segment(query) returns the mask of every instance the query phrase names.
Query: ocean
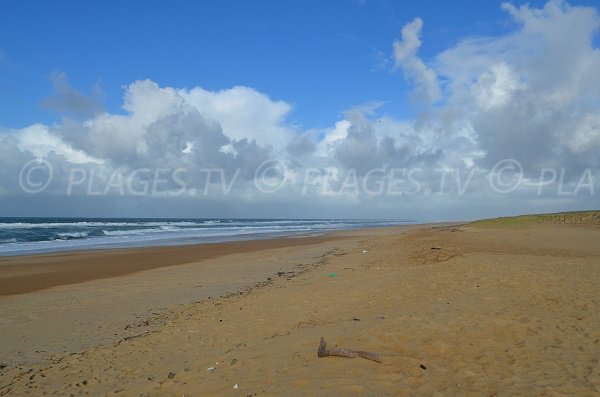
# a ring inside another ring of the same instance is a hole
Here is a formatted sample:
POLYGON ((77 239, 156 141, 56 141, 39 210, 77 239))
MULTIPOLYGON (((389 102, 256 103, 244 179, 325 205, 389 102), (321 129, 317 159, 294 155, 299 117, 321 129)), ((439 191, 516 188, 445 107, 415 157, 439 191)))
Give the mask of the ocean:
POLYGON ((0 256, 91 249, 116 248, 191 244, 267 238, 283 236, 308 235, 316 235, 327 231, 371 227, 412 224, 419 223, 414 221, 390 220, 259 219, 200 219, 98 218, 0 218, 0 256))

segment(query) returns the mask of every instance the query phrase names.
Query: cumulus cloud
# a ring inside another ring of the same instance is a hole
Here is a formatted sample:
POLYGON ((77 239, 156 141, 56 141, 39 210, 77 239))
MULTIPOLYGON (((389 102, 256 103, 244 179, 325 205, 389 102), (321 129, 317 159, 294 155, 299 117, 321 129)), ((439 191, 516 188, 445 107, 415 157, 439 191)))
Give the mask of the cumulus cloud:
POLYGON ((43 108, 63 114, 67 114, 73 117, 82 118, 87 118, 101 113, 105 110, 101 100, 102 92, 98 86, 94 87, 92 95, 86 95, 71 87, 66 73, 55 71, 50 75, 50 79, 53 85, 55 90, 54 94, 44 99, 41 104, 43 108))
POLYGON ((421 45, 420 36, 423 25, 423 21, 419 18, 415 18, 413 21, 403 27, 401 33, 402 37, 402 41, 396 40, 393 44, 394 51, 393 54, 395 70, 402 69, 406 77, 415 84, 415 90, 412 95, 416 100, 426 102, 435 102, 440 99, 441 95, 440 88, 438 84, 436 72, 425 64, 422 59, 417 56, 417 52, 421 45))
POLYGON ((506 3, 501 6, 513 17, 517 29, 508 35, 465 40, 438 55, 434 63, 438 73, 449 81, 450 91, 447 109, 464 109, 455 114, 454 119, 470 125, 483 152, 482 164, 488 166, 504 158, 515 157, 528 168, 538 169, 547 166, 579 167, 584 166, 597 166, 598 134, 597 115, 600 110, 599 100, 600 84, 600 51, 593 47, 593 39, 600 25, 597 10, 587 7, 573 7, 562 1, 551 1, 539 10, 526 5, 518 7, 506 3))
MULTIPOLYGON (((125 90, 123 107, 125 114, 101 113, 81 121, 67 118, 59 124, 50 126, 39 124, 16 130, 7 130, 0 141, 0 148, 5 155, 0 160, 4 172, 0 184, 3 192, 18 191, 15 187, 20 167, 34 159, 48 161, 56 171, 55 184, 64 187, 75 168, 80 169, 75 175, 93 175, 93 184, 101 187, 111 184, 115 178, 122 180, 122 175, 139 175, 136 170, 148 170, 146 174, 162 169, 172 172, 179 169, 186 171, 176 177, 189 188, 204 188, 202 177, 211 181, 210 175, 200 173, 221 170, 224 177, 245 181, 253 178, 255 169, 274 154, 273 144, 278 140, 262 137, 259 132, 287 134, 292 128, 283 124, 283 114, 289 110, 289 105, 269 100, 267 96, 248 88, 236 87, 229 92, 225 90, 209 95, 201 89, 183 90, 160 86, 149 80, 133 82, 125 90), (230 98, 230 94, 237 99, 237 104, 229 104, 228 110, 222 106, 223 96, 230 98), (215 102, 205 99, 206 103, 199 102, 197 93, 202 92, 215 102), (235 115, 235 122, 230 121, 228 115, 235 115), (233 124, 243 131, 231 130, 233 124), (243 134, 245 122, 248 134, 243 134), (225 131, 223 124, 228 125, 230 129, 225 131), (245 105, 255 103, 255 107, 245 105)), ((280 137, 286 143, 290 137, 280 137)), ((173 185, 175 181, 171 179, 167 184, 173 185)))
MULTIPOLYGON (((393 58, 396 65, 414 85, 414 94, 431 102, 414 120, 404 123, 379 117, 347 117, 330 130, 320 145, 321 153, 329 153, 341 166, 363 170, 378 166, 394 167, 424 165, 426 175, 431 169, 456 171, 468 174, 470 168, 476 167, 488 173, 502 160, 515 159, 522 165, 526 180, 536 189, 535 178, 549 166, 555 170, 565 170, 564 183, 578 183, 585 170, 597 170, 600 165, 599 153, 600 75, 600 51, 592 44, 600 26, 598 11, 590 7, 574 7, 562 1, 551 1, 541 8, 503 4, 502 8, 514 19, 514 30, 501 36, 467 38, 432 58, 427 65, 417 54, 421 44, 422 22, 418 17, 402 28, 402 39, 394 42, 393 58), (439 83, 442 79, 447 90, 441 91, 439 83), (386 130, 384 126, 392 124, 393 128, 386 130)), ((434 182, 441 175, 429 172, 423 180, 434 182)))
POLYGON ((196 108, 202 115, 211 119, 219 120, 224 133, 229 137, 236 140, 247 139, 253 140, 262 145, 280 146, 293 136, 294 128, 286 122, 286 118, 292 109, 291 105, 283 101, 274 101, 265 94, 248 87, 237 86, 230 89, 213 92, 197 87, 188 90, 182 89, 177 92, 186 103, 196 108))
MULTIPOLYGON (((125 115, 105 113, 79 124, 66 122, 50 129, 55 136, 59 136, 66 143, 77 149, 114 167, 134 168, 139 167, 208 167, 232 169, 242 163, 247 166, 256 165, 265 160, 271 149, 268 145, 259 145, 255 139, 241 137, 239 132, 232 134, 223 128, 223 124, 228 122, 227 117, 213 111, 219 104, 203 107, 196 102, 190 102, 190 97, 187 92, 169 87, 161 87, 149 80, 134 82, 126 88, 124 105, 125 115)), ((249 109, 250 115, 237 114, 237 117, 248 120, 248 129, 256 131, 262 126, 267 125, 264 119, 270 116, 258 117, 258 127, 251 123, 252 115, 258 113, 257 108, 249 109)), ((247 88, 248 97, 254 98, 259 94, 247 88)), ((273 120, 272 129, 276 129, 280 120, 273 120)), ((272 110, 265 105, 264 111, 268 113, 272 110)))

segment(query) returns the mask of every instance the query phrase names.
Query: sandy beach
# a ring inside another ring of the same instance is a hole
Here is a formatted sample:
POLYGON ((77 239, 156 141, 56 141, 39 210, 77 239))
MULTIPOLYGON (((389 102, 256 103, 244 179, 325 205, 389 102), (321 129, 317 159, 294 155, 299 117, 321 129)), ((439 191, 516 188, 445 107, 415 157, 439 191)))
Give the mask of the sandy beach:
POLYGON ((331 233, 323 236, 190 246, 52 254, 0 259, 0 395, 119 396, 330 396, 334 395, 403 396, 600 396, 600 244, 600 226, 587 224, 482 224, 429 225, 368 229, 331 233), (317 357, 320 338, 325 338, 329 349, 350 349, 377 353, 380 363, 361 358, 317 357))

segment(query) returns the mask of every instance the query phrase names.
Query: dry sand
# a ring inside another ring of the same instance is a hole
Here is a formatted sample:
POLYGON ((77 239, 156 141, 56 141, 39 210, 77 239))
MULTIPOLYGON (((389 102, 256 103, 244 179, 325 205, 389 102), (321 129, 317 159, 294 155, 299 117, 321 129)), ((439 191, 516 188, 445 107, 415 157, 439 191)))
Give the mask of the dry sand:
MULTIPOLYGON (((175 248, 197 250, 197 257, 172 264, 155 249, 152 259, 172 266, 116 275, 69 285, 57 281, 53 288, 1 297, 0 350, 0 395, 197 396, 331 396, 335 395, 402 396, 600 396, 600 243, 599 226, 566 225, 523 225, 508 227, 445 226, 367 230, 334 234, 330 237, 223 254, 203 257, 201 248, 175 248), (360 349, 380 354, 382 364, 358 358, 316 357, 320 338, 324 336, 330 348, 360 349)), ((96 253, 77 253, 78 263, 88 263, 96 253)), ((29 268, 30 274, 49 272, 50 268, 29 268)))

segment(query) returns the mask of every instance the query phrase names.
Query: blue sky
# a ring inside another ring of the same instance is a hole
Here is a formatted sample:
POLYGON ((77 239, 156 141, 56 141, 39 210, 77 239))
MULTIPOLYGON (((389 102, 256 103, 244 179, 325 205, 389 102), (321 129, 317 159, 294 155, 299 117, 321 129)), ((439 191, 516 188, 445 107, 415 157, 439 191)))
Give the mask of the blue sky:
POLYGON ((3 1, 0 14, 0 216, 107 216, 412 218, 426 220, 466 219, 520 213, 596 208, 600 182, 600 3, 591 0, 410 2, 378 0, 296 1, 50 1, 3 1), (220 171, 204 182, 202 176, 215 169, 220 171), (161 187, 140 193, 140 186, 161 187))
POLYGON ((104 103, 110 112, 119 112, 122 102, 123 86, 140 79, 151 79, 162 86, 182 87, 199 86, 213 91, 240 85, 249 86, 292 104, 294 108, 291 119, 307 128, 325 127, 341 117, 342 112, 356 105, 373 101, 386 101, 386 112, 398 116, 414 114, 406 93, 410 90, 401 73, 392 73, 390 63, 391 41, 398 36, 402 26, 419 15, 425 22, 421 55, 426 59, 466 37, 497 34, 510 28, 513 23, 496 2, 467 1, 457 2, 422 1, 417 2, 373 0, 361 2, 348 0, 336 1, 149 1, 142 3, 131 1, 51 1, 4 1, 0 15, 1 86, 0 119, 4 127, 22 128, 34 122, 52 123, 60 120, 61 115, 42 109, 39 103, 54 91, 48 76, 54 71, 66 72, 72 87, 89 94, 96 85, 102 90, 104 103))

